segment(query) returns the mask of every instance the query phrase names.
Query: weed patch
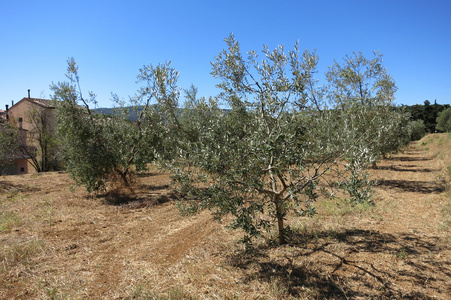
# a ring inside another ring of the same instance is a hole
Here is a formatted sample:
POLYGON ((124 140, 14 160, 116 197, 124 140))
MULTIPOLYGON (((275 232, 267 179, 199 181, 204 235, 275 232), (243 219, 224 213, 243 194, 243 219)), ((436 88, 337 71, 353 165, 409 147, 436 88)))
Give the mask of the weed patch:
POLYGON ((43 241, 39 240, 32 240, 28 241, 7 246, 0 250, 0 260, 5 270, 13 267, 20 264, 25 265, 31 265, 33 262, 33 258, 44 250, 44 245, 43 241))
POLYGON ((22 225, 23 224, 23 220, 22 219, 19 215, 12 211, 4 211, 0 213, 0 232, 11 230, 13 227, 17 227, 22 225))
POLYGON ((337 199, 332 199, 323 201, 322 205, 324 206, 325 213, 330 216, 337 216, 358 215, 371 212, 375 206, 372 202, 367 202, 357 203, 353 201, 346 199, 341 199, 335 198, 337 199))

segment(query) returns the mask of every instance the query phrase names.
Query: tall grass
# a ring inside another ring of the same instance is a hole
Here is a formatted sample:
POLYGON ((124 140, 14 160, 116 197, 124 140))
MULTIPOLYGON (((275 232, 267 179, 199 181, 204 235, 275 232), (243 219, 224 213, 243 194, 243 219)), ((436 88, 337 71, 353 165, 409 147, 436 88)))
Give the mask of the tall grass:
POLYGON ((13 244, 0 249, 0 262, 3 269, 5 271, 14 267, 20 264, 23 265, 30 265, 34 263, 34 257, 44 250, 44 242, 40 240, 29 240, 31 241, 22 242, 13 244))
POLYGON ((11 230, 12 228, 17 227, 23 224, 23 220, 22 219, 18 214, 13 211, 2 211, 0 214, 0 232, 11 230))

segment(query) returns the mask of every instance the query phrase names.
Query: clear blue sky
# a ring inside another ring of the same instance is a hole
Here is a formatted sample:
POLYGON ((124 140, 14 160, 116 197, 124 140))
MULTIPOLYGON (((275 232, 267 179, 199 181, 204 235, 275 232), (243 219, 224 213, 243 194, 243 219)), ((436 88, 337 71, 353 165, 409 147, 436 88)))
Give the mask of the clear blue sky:
POLYGON ((218 94, 214 86, 217 82, 211 75, 211 61, 225 47, 224 38, 233 32, 240 43, 243 51, 261 50, 264 43, 273 48, 282 43, 289 50, 298 39, 302 49, 317 50, 320 73, 324 73, 332 63, 355 51, 361 51, 369 57, 375 49, 384 54, 384 64, 398 85, 396 104, 421 104, 427 99, 443 104, 451 104, 451 0, 419 0, 291 1, 229 1, 201 0, 187 1, 113 1, 63 1, 23 1, 0 0, 0 107, 27 96, 27 89, 31 89, 31 96, 49 98, 51 94, 49 84, 65 79, 67 57, 74 57, 79 64, 82 90, 96 92, 100 107, 112 107, 109 93, 113 92, 126 99, 139 88, 135 82, 138 71, 142 66, 171 60, 180 73, 179 85, 184 89, 196 84, 202 97, 218 94))

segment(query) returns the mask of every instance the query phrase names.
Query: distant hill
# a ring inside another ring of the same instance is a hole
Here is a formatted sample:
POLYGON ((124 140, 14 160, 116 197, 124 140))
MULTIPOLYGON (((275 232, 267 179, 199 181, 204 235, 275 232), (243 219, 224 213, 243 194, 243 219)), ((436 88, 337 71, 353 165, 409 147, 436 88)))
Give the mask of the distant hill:
MULTIPOLYGON (((134 121, 137 119, 140 112, 144 107, 145 106, 138 106, 136 107, 132 106, 128 106, 130 107, 118 108, 97 108, 93 110, 96 113, 101 114, 112 115, 116 113, 118 109, 128 109, 129 113, 128 113, 130 121, 134 121)), ((180 116, 184 109, 182 108, 178 108, 176 112, 177 116, 180 116)), ((231 110, 228 109, 221 109, 226 113, 231 110)), ((157 107, 157 104, 154 104, 155 107, 157 107)))
POLYGON ((95 113, 100 114, 112 115, 117 113, 119 109, 124 109, 128 110, 129 119, 132 121, 134 121, 137 119, 138 115, 143 108, 145 106, 132 107, 134 106, 128 106, 130 107, 118 108, 97 108, 93 110, 95 113))

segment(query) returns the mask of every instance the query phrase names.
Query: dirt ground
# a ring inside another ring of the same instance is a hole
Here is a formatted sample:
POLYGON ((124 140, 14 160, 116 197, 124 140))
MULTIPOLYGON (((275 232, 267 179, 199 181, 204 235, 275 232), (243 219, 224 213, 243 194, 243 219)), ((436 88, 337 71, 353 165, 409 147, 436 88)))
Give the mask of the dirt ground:
POLYGON ((54 173, 0 177, 0 299, 451 299, 451 193, 449 186, 451 171, 451 135, 434 134, 410 145, 405 151, 380 162, 371 172, 374 179, 378 180, 374 196, 375 206, 365 205, 352 206, 339 199, 323 199, 318 202, 318 214, 313 218, 289 219, 290 224, 298 238, 293 243, 280 247, 263 239, 259 241, 255 252, 250 256, 237 241, 241 236, 240 232, 228 230, 212 219, 208 212, 189 217, 180 217, 174 203, 168 175, 155 170, 140 176, 135 200, 121 205, 112 205, 86 194, 82 188, 76 187, 66 173, 54 173))

